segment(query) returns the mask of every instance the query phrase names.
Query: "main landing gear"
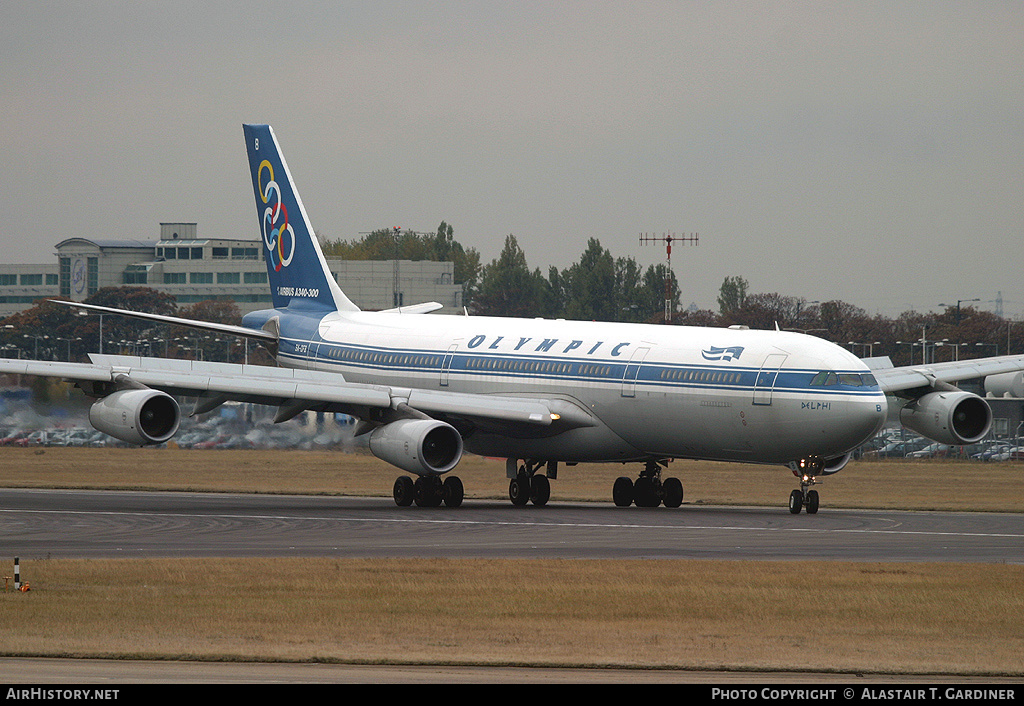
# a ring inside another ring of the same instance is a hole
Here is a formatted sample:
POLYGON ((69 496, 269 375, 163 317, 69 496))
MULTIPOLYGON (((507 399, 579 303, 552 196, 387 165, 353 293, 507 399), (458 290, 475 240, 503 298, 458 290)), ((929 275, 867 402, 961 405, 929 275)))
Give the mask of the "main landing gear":
POLYGON ((407 476, 400 476, 394 484, 393 495, 396 504, 401 507, 407 507, 414 503, 420 507, 439 507, 442 503, 449 507, 458 507, 462 504, 464 497, 464 489, 461 479, 456 476, 448 476, 442 481, 440 476, 419 476, 414 480, 407 476))
POLYGON ((816 474, 821 471, 824 465, 820 459, 807 459, 799 462, 793 469, 794 475, 800 478, 801 489, 794 489, 791 493, 789 500, 789 509, 792 514, 799 514, 805 506, 807 514, 817 514, 819 507, 819 493, 815 490, 809 490, 810 486, 816 484, 816 474))
POLYGON ((551 495, 550 480, 557 477, 557 465, 554 461, 547 463, 547 475, 536 473, 545 462, 526 461, 516 469, 516 459, 506 459, 507 474, 510 478, 509 487, 509 498, 514 506, 524 506, 531 502, 538 507, 546 505, 551 495))
POLYGON ((665 507, 676 508, 682 504, 683 496, 683 487, 679 478, 671 477, 661 480, 661 463, 649 460, 635 482, 627 477, 617 477, 613 487, 613 500, 616 506, 627 507, 634 503, 639 507, 656 507, 663 503, 665 507))

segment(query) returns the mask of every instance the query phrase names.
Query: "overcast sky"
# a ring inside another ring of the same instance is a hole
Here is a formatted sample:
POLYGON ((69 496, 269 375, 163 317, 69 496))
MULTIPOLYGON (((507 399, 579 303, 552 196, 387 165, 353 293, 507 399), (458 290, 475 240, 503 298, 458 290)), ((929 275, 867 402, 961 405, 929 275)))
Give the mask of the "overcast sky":
POLYGON ((391 225, 430 231, 446 219, 460 241, 491 261, 512 232, 534 268, 568 267, 595 237, 616 256, 633 256, 644 266, 665 261, 663 245, 639 246, 639 234, 700 234, 699 246, 675 246, 672 261, 686 303, 712 309, 725 276, 746 277, 752 292, 777 292, 814 301, 840 299, 886 316, 976 297, 990 311, 1001 291, 1006 315, 1024 319, 1024 4, 1017 2, 518 2, 241 2, 4 2, 0 10, 0 156, 6 173, 0 242, 8 262, 53 262, 55 244, 67 236, 155 239, 162 221, 197 222, 200 236, 257 238, 257 223, 240 124, 272 123, 316 231, 332 240, 391 225))

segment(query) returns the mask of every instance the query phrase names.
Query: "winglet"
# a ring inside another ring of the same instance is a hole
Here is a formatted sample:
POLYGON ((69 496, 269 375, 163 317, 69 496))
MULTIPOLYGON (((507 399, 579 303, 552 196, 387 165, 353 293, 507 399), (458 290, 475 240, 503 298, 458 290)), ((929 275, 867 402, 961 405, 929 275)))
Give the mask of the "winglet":
POLYGON ((294 307, 349 311, 358 311, 358 307, 347 298, 338 285, 328 267, 271 126, 244 124, 243 127, 273 304, 275 308, 294 307))

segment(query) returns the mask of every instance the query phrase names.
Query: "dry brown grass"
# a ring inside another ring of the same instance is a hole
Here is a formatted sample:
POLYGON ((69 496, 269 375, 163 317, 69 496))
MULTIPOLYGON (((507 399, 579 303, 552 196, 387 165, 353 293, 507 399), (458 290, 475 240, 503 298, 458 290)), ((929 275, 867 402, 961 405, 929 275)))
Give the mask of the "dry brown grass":
POLYGON ((3 652, 40 655, 194 659, 289 660, 388 663, 571 665, 985 674, 1021 674, 1024 645, 1024 567, 975 565, 669 561, 324 559, 40 560, 22 567, 32 591, 0 595, 0 633, 9 636, 3 652))
MULTIPOLYGON (((171 449, 1 449, 0 454, 0 485, 7 487, 60 487, 389 496, 397 469, 367 454, 330 451, 202 451, 171 449)), ((819 487, 823 507, 1024 512, 1024 463, 985 463, 933 461, 855 461, 837 475, 824 478, 819 487)), ((686 503, 785 506, 797 479, 784 467, 689 461, 675 461, 668 472, 684 481, 686 503)), ((560 467, 559 479, 552 484, 552 499, 610 502, 612 482, 619 474, 635 477, 639 464, 583 464, 573 467, 560 467)), ((508 498, 504 461, 467 456, 458 467, 469 498, 508 498)))

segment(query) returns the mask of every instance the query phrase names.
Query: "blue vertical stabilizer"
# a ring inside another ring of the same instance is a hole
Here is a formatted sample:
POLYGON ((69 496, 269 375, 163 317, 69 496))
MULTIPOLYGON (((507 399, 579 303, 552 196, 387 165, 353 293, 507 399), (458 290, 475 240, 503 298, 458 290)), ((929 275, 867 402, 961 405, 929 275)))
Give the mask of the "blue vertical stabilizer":
POLYGON ((310 225, 309 220, 271 126, 245 124, 243 126, 273 304, 274 308, 289 308, 348 311, 359 311, 357 307, 344 295, 328 268, 323 253, 310 225))

